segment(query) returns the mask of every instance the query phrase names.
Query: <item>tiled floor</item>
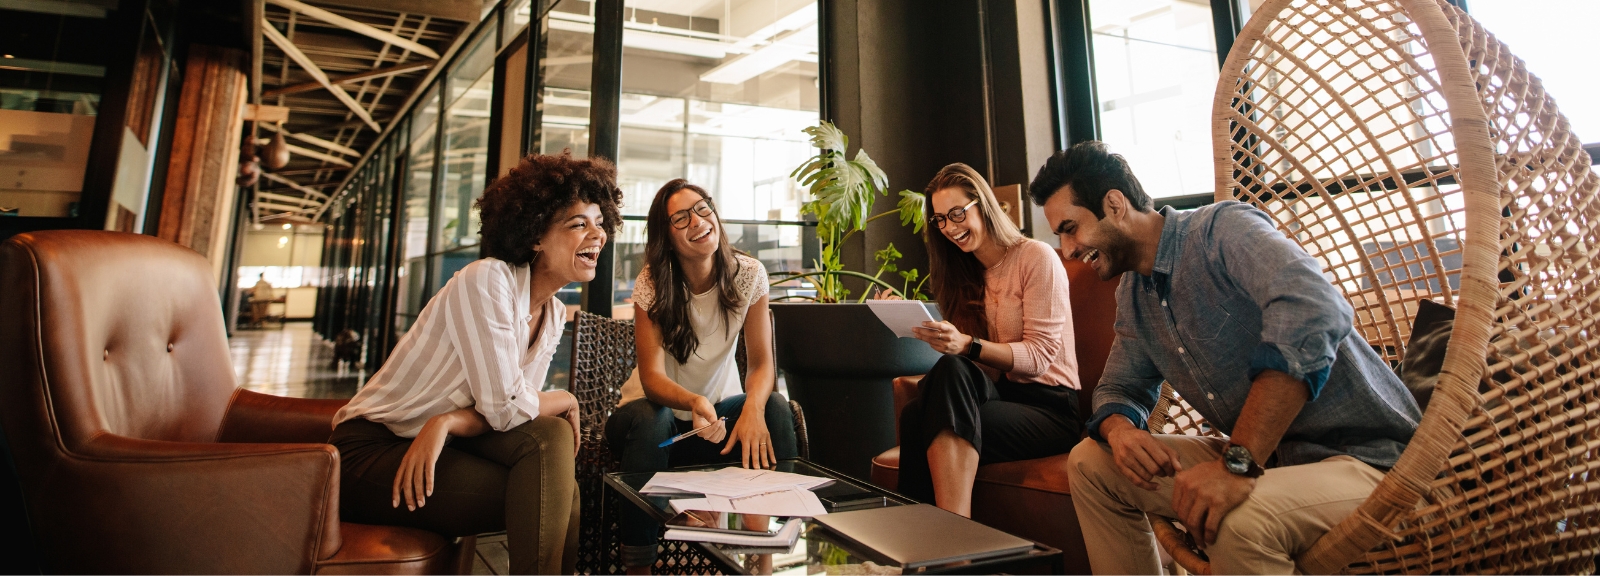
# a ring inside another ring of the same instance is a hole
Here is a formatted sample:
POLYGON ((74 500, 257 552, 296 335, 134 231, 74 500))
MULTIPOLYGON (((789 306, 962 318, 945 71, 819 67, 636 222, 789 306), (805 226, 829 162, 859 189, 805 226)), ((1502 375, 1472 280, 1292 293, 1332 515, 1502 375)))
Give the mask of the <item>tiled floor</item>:
MULTIPOLYGON (((353 396, 360 385, 368 376, 365 371, 347 366, 333 367, 332 345, 315 334, 308 322, 290 322, 280 326, 270 323, 263 329, 240 329, 230 340, 231 356, 240 386, 253 391, 281 396, 311 398, 348 398, 353 396)), ((473 574, 497 575, 509 573, 509 557, 503 533, 479 536, 473 574)))

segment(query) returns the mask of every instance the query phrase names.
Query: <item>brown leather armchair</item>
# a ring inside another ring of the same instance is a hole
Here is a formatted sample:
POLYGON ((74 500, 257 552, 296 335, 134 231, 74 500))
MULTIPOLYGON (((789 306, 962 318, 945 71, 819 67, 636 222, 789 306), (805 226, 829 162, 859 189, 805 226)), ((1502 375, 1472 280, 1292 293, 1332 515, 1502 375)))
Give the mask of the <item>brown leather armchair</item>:
POLYGON ((282 398, 236 389, 212 266, 196 252, 149 236, 101 231, 51 231, 18 235, 0 246, 0 388, 0 418, 37 548, 38 566, 47 573, 467 573, 471 566, 472 537, 454 544, 440 535, 414 529, 342 523, 339 518, 339 454, 329 443, 332 415, 344 401, 282 398))
MULTIPOLYGON (((1072 501, 1066 465, 1068 454, 1055 456, 1023 461, 983 465, 978 469, 972 501, 973 519, 990 526, 1062 549, 1067 574, 1090 574, 1085 546, 1072 501)), ((1114 335, 1115 295, 1119 280, 1101 281, 1093 269, 1081 261, 1064 259, 1069 279, 1069 288, 1080 380, 1080 415, 1086 419, 1092 409, 1093 388, 1103 372, 1114 335)), ((871 477, 874 483, 892 490, 897 487, 900 450, 897 445, 873 459, 871 477)), ((896 413, 916 396, 920 376, 908 376, 895 379, 896 413)))

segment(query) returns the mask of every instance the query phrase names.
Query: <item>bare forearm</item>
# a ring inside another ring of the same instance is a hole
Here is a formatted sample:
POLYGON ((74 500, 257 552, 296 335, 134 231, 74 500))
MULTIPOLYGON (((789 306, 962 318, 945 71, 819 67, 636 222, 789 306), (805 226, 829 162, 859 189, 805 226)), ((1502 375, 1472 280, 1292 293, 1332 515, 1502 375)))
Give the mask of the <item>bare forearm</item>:
POLYGON ((430 420, 436 420, 448 435, 459 437, 471 437, 483 434, 491 428, 484 416, 472 408, 463 408, 435 416, 430 420))
POLYGON ((694 402, 701 396, 690 391, 664 375, 647 375, 641 372, 641 384, 647 398, 656 404, 677 410, 692 410, 694 402))
POLYGON ((745 393, 746 397, 744 410, 748 411, 758 409, 763 412, 768 401, 775 388, 775 374, 770 366, 756 367, 752 365, 746 376, 745 393))
POLYGON ((556 390, 558 391, 543 391, 538 393, 540 402, 538 416, 551 416, 558 417, 564 415, 577 406, 576 397, 567 392, 556 390))
POLYGON ((1305 383, 1277 370, 1266 370, 1257 375, 1253 382, 1244 407, 1234 428, 1231 441, 1248 449, 1259 462, 1264 462, 1276 449, 1287 429, 1297 416, 1309 398, 1309 389, 1305 383))

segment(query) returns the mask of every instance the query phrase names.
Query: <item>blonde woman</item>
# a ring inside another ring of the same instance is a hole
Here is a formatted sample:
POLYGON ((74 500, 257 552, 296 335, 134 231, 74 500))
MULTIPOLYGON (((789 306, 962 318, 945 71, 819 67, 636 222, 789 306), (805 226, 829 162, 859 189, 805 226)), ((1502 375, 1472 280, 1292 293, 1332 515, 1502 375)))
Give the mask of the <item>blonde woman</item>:
POLYGON ((1079 441, 1082 425, 1077 409, 1078 379, 1066 275, 1052 247, 1025 237, 1003 212, 988 183, 968 165, 957 163, 943 168, 928 185, 926 200, 930 221, 925 233, 934 293, 945 320, 915 328, 916 336, 944 355, 919 383, 919 395, 900 414, 901 462, 898 490, 906 495, 970 518, 972 487, 979 464, 1030 459, 1066 453, 1079 441))

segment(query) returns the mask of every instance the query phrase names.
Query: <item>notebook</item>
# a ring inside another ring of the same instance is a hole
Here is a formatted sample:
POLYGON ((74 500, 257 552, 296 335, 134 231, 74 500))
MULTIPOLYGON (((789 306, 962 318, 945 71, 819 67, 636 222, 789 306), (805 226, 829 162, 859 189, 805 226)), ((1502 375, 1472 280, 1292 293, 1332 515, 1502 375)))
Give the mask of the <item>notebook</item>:
POLYGON ((906 570, 964 560, 977 560, 1026 552, 1034 547, 1033 542, 1006 533, 927 504, 916 504, 836 513, 815 517, 814 522, 824 526, 848 541, 874 551, 897 563, 906 570))

